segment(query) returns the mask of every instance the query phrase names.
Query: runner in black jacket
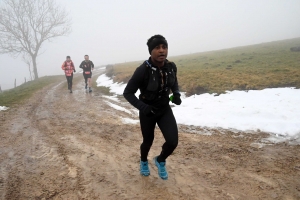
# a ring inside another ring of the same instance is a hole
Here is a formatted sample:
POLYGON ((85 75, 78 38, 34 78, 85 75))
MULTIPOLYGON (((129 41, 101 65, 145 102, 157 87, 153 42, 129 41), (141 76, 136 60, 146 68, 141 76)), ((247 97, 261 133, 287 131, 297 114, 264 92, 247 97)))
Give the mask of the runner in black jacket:
POLYGON ((85 88, 86 90, 88 86, 89 88, 89 92, 92 92, 91 85, 92 70, 94 69, 94 65, 92 61, 89 60, 89 56, 87 55, 85 55, 84 58, 85 60, 81 62, 80 66, 78 67, 83 69, 83 76, 85 80, 85 88))
POLYGON ((154 35, 147 41, 148 48, 151 55, 149 59, 136 69, 133 75, 129 81, 123 93, 124 97, 135 107, 139 110, 140 125, 143 137, 143 141, 140 147, 141 158, 140 165, 140 173, 144 176, 149 176, 150 172, 147 158, 154 139, 154 133, 155 125, 158 125, 165 139, 160 155, 154 158, 154 162, 158 169, 158 173, 161 178, 165 180, 168 179, 168 174, 165 167, 167 157, 174 151, 178 143, 178 133, 177 124, 169 104, 169 95, 171 90, 173 93, 173 97, 172 102, 178 105, 181 104, 180 94, 178 89, 177 74, 177 69, 174 63, 170 62, 166 59, 168 52, 168 45, 166 39, 160 35, 154 35), (139 88, 141 93, 138 99, 135 94, 139 88))

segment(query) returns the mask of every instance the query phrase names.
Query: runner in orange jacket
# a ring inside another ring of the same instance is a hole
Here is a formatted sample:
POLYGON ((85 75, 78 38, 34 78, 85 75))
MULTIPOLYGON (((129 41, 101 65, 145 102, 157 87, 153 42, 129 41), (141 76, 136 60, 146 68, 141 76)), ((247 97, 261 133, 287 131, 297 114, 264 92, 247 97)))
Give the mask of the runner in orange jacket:
POLYGON ((71 59, 70 56, 67 56, 66 59, 66 61, 64 61, 61 67, 65 72, 66 77, 68 86, 68 91, 69 89, 71 94, 72 92, 72 83, 73 75, 73 71, 76 72, 74 64, 71 59))

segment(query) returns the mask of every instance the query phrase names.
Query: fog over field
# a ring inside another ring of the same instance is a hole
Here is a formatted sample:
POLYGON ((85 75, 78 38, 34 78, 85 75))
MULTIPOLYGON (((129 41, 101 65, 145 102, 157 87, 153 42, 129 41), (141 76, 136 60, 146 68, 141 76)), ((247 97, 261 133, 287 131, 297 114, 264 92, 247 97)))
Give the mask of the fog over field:
MULTIPOLYGON (((72 33, 67 37, 54 38, 53 41, 44 43, 38 59, 38 70, 39 76, 64 74, 60 67, 66 56, 70 55, 77 68, 86 53, 96 66, 146 59, 149 55, 146 44, 147 39, 155 34, 161 34, 166 37, 169 44, 169 57, 178 55, 222 49, 300 37, 300 28, 299 24, 300 14, 299 10, 300 0, 266 0, 262 1, 256 0, 233 0, 227 1, 217 0, 207 1, 201 0, 173 1, 169 0, 163 1, 143 1, 131 0, 125 1, 91 0, 87 1, 73 0, 56 1, 66 8, 72 21, 72 33)), ((0 55, 0 83, 2 90, 12 88, 15 77, 18 85, 22 84, 25 76, 29 80, 29 73, 27 65, 19 58, 13 58, 7 55, 0 55)))

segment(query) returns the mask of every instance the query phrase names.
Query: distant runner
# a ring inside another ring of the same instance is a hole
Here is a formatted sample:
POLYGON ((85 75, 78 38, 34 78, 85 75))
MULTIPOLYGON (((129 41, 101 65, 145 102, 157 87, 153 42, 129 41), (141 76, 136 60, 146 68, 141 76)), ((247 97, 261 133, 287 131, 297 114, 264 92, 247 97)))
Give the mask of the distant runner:
POLYGON ((66 61, 64 61, 61 68, 65 71, 65 73, 67 81, 68 87, 68 91, 69 89, 71 94, 72 92, 72 83, 73 75, 73 71, 76 72, 74 64, 71 59, 70 56, 67 56, 66 59, 66 61))
POLYGON ((160 35, 154 35, 147 42, 150 58, 137 68, 128 83, 123 93, 126 100, 139 110, 140 125, 143 137, 143 141, 140 147, 141 158, 140 163, 140 174, 144 176, 149 176, 150 172, 147 158, 154 139, 154 130, 157 123, 165 139, 160 155, 154 158, 154 162, 158 169, 158 175, 164 180, 168 179, 168 174, 166 168, 166 159, 176 149, 178 142, 178 131, 177 124, 169 103, 169 98, 170 90, 172 90, 173 96, 171 101, 179 106, 181 103, 180 93, 178 88, 177 75, 177 68, 175 64, 167 60, 168 50, 168 44, 165 38, 160 35), (139 88, 140 92, 139 99, 135 96, 135 94, 139 88))
POLYGON ((94 65, 92 61, 89 60, 89 56, 87 55, 85 55, 84 58, 86 60, 82 61, 82 62, 79 67, 83 69, 83 75, 85 82, 85 88, 86 90, 88 86, 89 88, 89 92, 92 92, 91 85, 92 70, 94 69, 94 65))

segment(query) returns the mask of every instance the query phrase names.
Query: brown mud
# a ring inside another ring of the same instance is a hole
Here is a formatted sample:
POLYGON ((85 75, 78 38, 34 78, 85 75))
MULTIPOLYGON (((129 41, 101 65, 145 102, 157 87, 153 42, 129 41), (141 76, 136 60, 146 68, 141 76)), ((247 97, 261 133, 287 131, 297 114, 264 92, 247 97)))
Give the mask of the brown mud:
POLYGON ((287 143, 258 145, 262 139, 269 136, 265 133, 248 133, 199 127, 179 125, 179 145, 173 154, 167 159, 167 167, 169 174, 169 178, 166 182, 158 177, 157 170, 153 163, 152 158, 159 153, 164 140, 158 128, 155 133, 155 140, 149 154, 151 175, 143 178, 139 173, 139 147, 142 140, 139 124, 124 124, 122 118, 138 119, 134 113, 133 108, 121 96, 119 101, 114 101, 99 92, 85 93, 82 77, 78 77, 74 79, 73 94, 70 94, 66 88, 66 81, 55 83, 39 92, 23 105, 0 113, 0 199, 42 199, 68 199, 72 200, 79 199, 181 199, 186 200, 191 199, 250 200, 269 199, 292 200, 300 199, 300 145, 291 145, 287 143), (127 108, 131 113, 117 110, 108 105, 108 102, 127 108))

